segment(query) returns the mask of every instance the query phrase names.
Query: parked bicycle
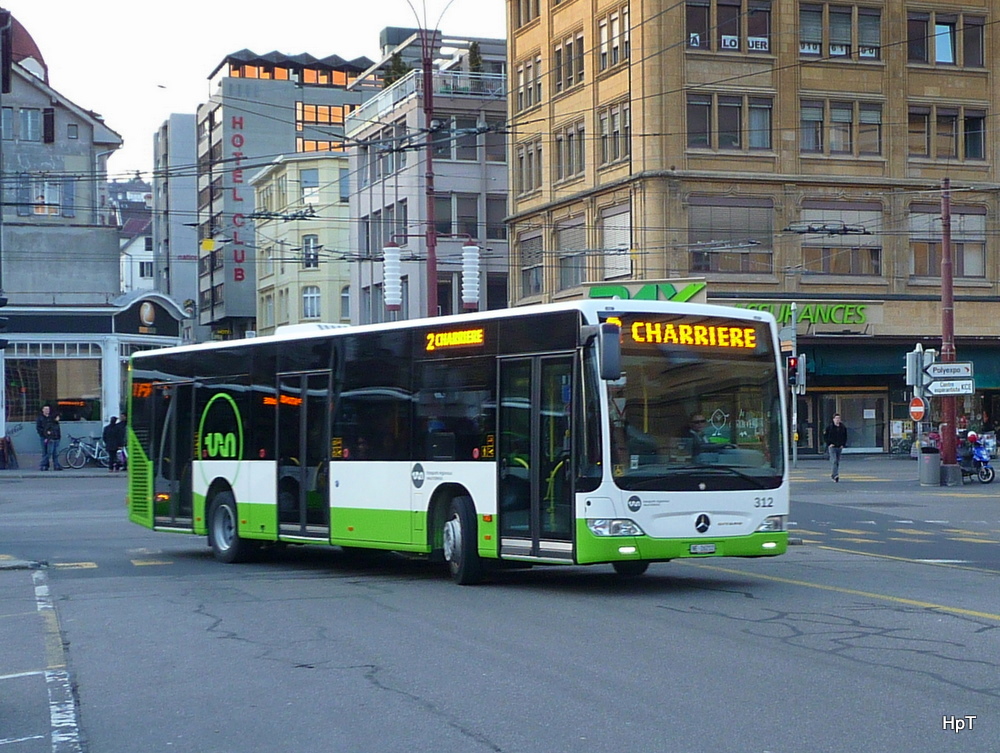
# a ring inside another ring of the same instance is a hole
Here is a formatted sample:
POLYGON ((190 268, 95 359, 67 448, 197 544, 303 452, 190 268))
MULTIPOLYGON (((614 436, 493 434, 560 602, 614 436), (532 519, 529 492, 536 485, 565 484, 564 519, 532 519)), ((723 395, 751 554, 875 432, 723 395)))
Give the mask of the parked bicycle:
POLYGON ((63 464, 75 469, 83 468, 89 461, 106 468, 109 463, 109 456, 102 439, 92 437, 88 440, 82 437, 74 437, 70 436, 70 445, 64 450, 63 464))

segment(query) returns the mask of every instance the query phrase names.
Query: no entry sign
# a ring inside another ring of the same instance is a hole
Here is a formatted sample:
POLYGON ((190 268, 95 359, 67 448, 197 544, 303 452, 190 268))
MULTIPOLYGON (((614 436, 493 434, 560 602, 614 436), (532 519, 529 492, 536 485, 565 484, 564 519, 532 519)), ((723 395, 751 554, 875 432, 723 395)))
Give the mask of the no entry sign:
POLYGON ((911 419, 915 421, 921 421, 925 416, 927 412, 927 405, 924 399, 917 397, 911 399, 909 406, 909 414, 911 419))

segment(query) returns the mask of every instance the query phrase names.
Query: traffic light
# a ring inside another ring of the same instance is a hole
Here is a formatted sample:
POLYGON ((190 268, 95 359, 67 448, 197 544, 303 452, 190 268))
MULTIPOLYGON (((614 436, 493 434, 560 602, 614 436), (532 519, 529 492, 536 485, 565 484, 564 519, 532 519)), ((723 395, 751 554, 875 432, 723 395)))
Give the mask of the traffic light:
POLYGON ((789 387, 797 387, 799 376, 799 356, 795 355, 786 356, 786 376, 789 387))
MULTIPOLYGON (((7 331, 9 321, 8 317, 0 316, 0 351, 6 348, 8 344, 8 340, 3 337, 3 333, 7 331)), ((0 294, 0 308, 7 306, 8 299, 4 296, 0 294)))

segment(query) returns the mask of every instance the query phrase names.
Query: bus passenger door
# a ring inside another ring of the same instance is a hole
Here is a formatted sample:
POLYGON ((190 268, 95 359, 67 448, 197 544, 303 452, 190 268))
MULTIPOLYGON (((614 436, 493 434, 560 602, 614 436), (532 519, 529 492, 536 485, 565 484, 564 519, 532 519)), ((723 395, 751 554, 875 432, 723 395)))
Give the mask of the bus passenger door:
POLYGON ((277 494, 279 535, 329 540, 329 500, 328 489, 330 444, 328 435, 329 417, 330 371, 278 375, 277 398, 277 494))
POLYGON ((154 525, 187 529, 193 529, 192 478, 193 444, 188 438, 194 436, 193 410, 194 388, 193 383, 162 383, 153 385, 152 456, 154 467, 153 479, 154 525))
POLYGON ((498 510, 501 539, 501 556, 530 557, 564 562, 573 560, 573 513, 570 464, 571 414, 573 387, 573 359, 569 356, 536 356, 502 360, 500 364, 498 467, 498 510))

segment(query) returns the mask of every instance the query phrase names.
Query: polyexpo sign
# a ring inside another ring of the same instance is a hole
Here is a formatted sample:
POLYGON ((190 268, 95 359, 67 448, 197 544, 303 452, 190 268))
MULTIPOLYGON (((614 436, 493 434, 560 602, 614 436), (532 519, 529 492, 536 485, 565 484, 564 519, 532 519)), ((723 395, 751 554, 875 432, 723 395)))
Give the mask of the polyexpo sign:
POLYGON ((926 366, 924 369, 925 374, 933 380, 954 379, 964 379, 971 378, 974 374, 973 362, 935 362, 926 366))

